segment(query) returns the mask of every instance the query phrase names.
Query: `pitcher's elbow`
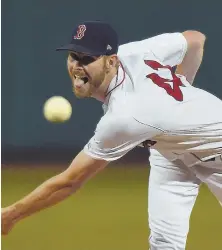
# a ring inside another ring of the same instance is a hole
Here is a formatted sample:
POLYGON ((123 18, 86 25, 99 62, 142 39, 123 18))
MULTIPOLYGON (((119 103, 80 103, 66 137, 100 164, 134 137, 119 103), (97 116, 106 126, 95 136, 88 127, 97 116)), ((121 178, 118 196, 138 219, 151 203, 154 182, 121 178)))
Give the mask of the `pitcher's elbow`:
POLYGON ((193 47, 200 48, 204 47, 204 46, 206 39, 206 35, 199 31, 195 30, 187 30, 182 33, 186 40, 187 40, 188 46, 189 47, 193 47))

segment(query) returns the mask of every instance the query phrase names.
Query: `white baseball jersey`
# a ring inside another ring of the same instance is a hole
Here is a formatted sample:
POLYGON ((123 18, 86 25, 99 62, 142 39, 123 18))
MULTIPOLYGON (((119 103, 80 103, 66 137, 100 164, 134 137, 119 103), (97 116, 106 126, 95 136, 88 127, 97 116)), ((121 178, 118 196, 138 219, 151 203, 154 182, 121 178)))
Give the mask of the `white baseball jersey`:
POLYGON ((104 104, 105 114, 98 123, 94 135, 84 148, 85 153, 94 158, 103 159, 109 161, 116 160, 138 145, 147 140, 151 146, 159 151, 163 154, 172 155, 172 159, 191 152, 198 159, 207 159, 222 153, 222 101, 213 95, 201 89, 194 87, 189 84, 184 76, 174 74, 172 67, 181 63, 185 55, 187 48, 187 41, 181 33, 170 33, 160 35, 152 38, 136 42, 125 44, 120 46, 118 54, 121 63, 118 72, 110 84, 107 97, 104 104))

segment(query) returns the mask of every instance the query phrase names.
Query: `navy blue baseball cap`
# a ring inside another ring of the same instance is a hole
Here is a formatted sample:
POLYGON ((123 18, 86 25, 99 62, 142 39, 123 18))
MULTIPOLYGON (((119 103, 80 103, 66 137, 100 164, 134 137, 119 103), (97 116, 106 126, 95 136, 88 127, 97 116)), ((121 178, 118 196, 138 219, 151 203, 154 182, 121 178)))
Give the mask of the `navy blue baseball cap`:
POLYGON ((109 55, 116 54, 118 50, 118 36, 115 30, 111 26, 111 25, 105 22, 99 21, 87 21, 77 25, 74 29, 72 34, 72 38, 69 44, 63 46, 56 49, 58 51, 64 50, 69 51, 84 53, 88 55, 94 56, 109 55))

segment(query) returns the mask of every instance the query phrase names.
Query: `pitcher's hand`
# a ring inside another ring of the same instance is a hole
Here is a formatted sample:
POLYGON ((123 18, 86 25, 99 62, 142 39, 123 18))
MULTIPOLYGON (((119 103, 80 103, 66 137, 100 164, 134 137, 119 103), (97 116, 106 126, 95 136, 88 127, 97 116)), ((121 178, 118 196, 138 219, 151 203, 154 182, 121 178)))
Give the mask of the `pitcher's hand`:
POLYGON ((13 208, 9 207, 5 207, 7 208, 2 208, 1 213, 1 231, 2 235, 7 235, 11 230, 16 222, 16 221, 13 215, 14 214, 13 212, 13 208))

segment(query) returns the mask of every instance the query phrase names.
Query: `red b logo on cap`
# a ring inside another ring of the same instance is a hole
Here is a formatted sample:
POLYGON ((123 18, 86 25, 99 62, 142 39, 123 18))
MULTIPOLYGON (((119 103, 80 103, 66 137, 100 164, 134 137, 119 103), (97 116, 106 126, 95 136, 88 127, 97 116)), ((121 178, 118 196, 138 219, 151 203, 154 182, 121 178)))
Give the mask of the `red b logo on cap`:
POLYGON ((84 25, 79 25, 78 27, 77 34, 72 38, 77 39, 82 39, 86 30, 86 26, 84 25))

